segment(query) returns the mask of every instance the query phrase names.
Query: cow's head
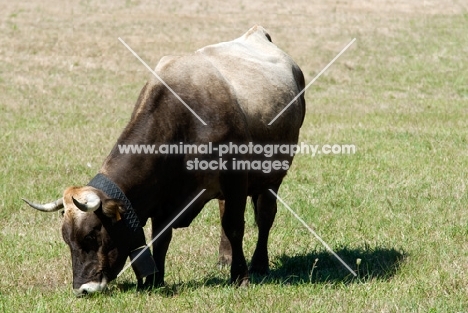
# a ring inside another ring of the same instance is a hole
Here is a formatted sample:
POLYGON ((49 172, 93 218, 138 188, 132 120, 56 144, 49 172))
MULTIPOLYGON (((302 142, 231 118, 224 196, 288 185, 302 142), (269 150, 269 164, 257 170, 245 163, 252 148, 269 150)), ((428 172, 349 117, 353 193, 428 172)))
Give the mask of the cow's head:
POLYGON ((62 198, 48 204, 35 204, 25 200, 31 207, 44 212, 51 212, 64 209, 62 232, 63 238, 71 250, 73 273, 73 288, 76 296, 102 291, 109 281, 113 280, 122 269, 129 254, 128 236, 124 235, 126 231, 124 224, 120 222, 124 207, 120 201, 113 199, 109 199, 107 195, 98 189, 88 186, 83 187, 71 187, 65 190, 62 198))

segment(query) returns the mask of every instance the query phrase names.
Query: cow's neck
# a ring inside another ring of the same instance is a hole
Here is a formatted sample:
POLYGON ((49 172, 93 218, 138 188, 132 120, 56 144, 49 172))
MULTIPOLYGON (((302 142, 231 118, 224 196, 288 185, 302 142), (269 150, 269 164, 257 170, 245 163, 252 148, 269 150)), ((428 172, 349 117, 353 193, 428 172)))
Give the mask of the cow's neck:
MULTIPOLYGON (((168 95, 167 89, 159 83, 148 82, 142 90, 133 112, 131 119, 118 139, 116 144, 105 161, 100 171, 112 180, 125 194, 130 201, 141 222, 144 223, 149 218, 163 211, 155 209, 165 206, 175 206, 180 197, 171 196, 177 189, 180 193, 180 182, 184 180, 186 173, 180 171, 184 166, 184 155, 164 155, 142 151, 138 152, 132 151, 123 152, 122 147, 152 145, 157 149, 162 144, 178 144, 182 142, 191 142, 194 124, 198 127, 199 121, 195 121, 190 117, 174 120, 175 116, 186 116, 186 110, 172 94, 168 95)), ((166 216, 156 216, 162 220, 166 216)))

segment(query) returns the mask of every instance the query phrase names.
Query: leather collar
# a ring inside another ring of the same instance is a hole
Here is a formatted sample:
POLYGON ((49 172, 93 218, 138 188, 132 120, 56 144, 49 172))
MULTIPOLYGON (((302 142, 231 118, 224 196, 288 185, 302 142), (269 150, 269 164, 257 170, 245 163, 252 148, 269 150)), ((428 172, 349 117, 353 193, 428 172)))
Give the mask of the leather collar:
POLYGON ((141 225, 140 221, 137 215, 132 206, 130 201, 118 186, 104 174, 98 173, 87 185, 98 189, 102 191, 107 194, 110 198, 115 199, 122 201, 125 207, 125 212, 123 215, 123 219, 127 228, 135 232, 145 225, 141 225))

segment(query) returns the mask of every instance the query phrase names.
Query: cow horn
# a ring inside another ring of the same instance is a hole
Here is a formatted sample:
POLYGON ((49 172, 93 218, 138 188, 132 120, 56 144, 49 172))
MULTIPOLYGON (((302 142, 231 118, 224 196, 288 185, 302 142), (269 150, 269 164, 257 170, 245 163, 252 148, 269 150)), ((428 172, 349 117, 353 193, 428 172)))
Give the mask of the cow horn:
POLYGON ((33 203, 29 201, 26 199, 22 198, 22 200, 26 202, 27 204, 33 208, 43 212, 52 212, 57 211, 63 208, 64 207, 63 203, 63 199, 61 198, 53 202, 48 203, 44 204, 39 204, 33 203))
POLYGON ((84 212, 92 212, 98 209, 101 205, 101 199, 97 195, 93 193, 94 194, 88 194, 87 197, 87 202, 85 203, 79 202, 76 198, 72 197, 73 202, 77 208, 84 212))

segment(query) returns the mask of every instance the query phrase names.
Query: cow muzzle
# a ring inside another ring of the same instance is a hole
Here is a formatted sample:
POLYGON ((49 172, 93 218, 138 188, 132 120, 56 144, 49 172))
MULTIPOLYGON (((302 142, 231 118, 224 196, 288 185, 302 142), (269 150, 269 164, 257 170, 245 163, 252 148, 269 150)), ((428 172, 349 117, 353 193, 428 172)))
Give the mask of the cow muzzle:
POLYGON ((89 282, 82 285, 78 288, 77 289, 73 289, 75 296, 79 297, 98 292, 101 292, 106 289, 107 285, 107 281, 105 278, 100 282, 89 282))

